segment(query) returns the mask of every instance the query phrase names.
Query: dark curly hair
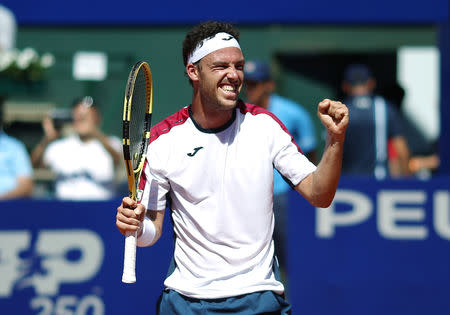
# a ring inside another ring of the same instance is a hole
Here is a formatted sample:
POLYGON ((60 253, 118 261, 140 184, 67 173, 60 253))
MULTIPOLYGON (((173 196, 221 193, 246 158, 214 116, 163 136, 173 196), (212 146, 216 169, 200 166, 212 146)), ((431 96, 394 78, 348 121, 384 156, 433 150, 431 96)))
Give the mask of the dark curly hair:
POLYGON ((185 67, 187 64, 187 60, 189 56, 194 50, 200 42, 207 38, 211 37, 218 33, 223 32, 227 33, 233 36, 238 42, 240 33, 232 24, 215 21, 208 21, 198 25, 194 27, 187 33, 182 45, 182 52, 183 60, 185 67))

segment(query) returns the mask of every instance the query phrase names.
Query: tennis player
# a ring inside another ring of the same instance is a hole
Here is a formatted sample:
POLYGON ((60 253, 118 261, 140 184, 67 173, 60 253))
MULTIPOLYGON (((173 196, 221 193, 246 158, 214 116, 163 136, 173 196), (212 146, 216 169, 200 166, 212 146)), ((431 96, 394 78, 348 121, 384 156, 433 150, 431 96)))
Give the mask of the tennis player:
POLYGON ((272 236, 274 226, 273 201, 273 167, 277 169, 303 197, 316 207, 327 207, 333 200, 340 175, 343 143, 349 118, 347 107, 342 103, 326 99, 318 104, 318 115, 327 132, 327 141, 322 158, 317 167, 306 158, 282 123, 272 114, 263 108, 242 102, 239 97, 244 78, 244 57, 238 41, 239 33, 232 25, 219 22, 207 22, 196 26, 187 33, 183 43, 183 58, 187 75, 193 87, 192 103, 167 118, 152 128, 146 164, 143 174, 143 199, 139 205, 126 196, 117 210, 116 224, 121 233, 138 231, 138 246, 153 245, 161 235, 167 200, 171 200, 171 213, 174 228, 175 244, 172 267, 164 283, 165 288, 157 306, 157 314, 215 314, 220 313, 243 314, 290 314, 291 305, 283 298, 284 286, 279 280, 272 236))

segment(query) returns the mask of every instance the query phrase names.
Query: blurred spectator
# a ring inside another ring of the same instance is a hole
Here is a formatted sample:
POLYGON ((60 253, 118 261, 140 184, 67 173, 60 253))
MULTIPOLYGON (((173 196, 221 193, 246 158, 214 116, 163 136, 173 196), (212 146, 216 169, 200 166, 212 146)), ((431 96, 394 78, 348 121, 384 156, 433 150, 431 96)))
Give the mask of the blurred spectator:
POLYGON ((73 103, 71 125, 75 133, 66 137, 61 137, 60 133, 55 126, 55 121, 50 117, 46 117, 43 121, 44 137, 32 152, 32 160, 34 167, 43 166, 51 169, 56 175, 55 192, 57 199, 76 200, 104 200, 114 196, 114 177, 115 165, 121 161, 121 151, 122 145, 121 140, 116 137, 106 136, 100 130, 101 119, 99 110, 92 97, 88 96, 76 99, 73 103))
POLYGON ((11 10, 0 4, 0 52, 13 49, 15 46, 15 41, 17 29, 17 24, 15 16, 11 10))
MULTIPOLYGON (((399 117, 402 121, 402 125, 404 130, 404 134, 410 150, 411 157, 409 161, 409 168, 412 173, 422 178, 431 176, 432 173, 439 167, 440 161, 437 152, 437 144, 434 142, 427 139, 417 126, 403 111, 405 91, 401 85, 396 83, 387 87, 381 91, 384 97, 396 107, 399 113, 399 117)), ((397 153, 393 145, 392 141, 388 141, 389 152, 389 165, 391 173, 394 176, 400 174, 400 168, 397 153)))
POLYGON ((27 197, 31 195, 33 188, 32 169, 29 156, 24 144, 18 140, 6 134, 3 130, 3 107, 0 103, 0 199, 10 199, 27 197))
MULTIPOLYGON (((15 42, 17 25, 15 15, 6 7, 0 4, 0 56, 4 52, 15 48, 15 42)), ((7 98, 7 89, 3 88, 0 88, 0 107, 3 107, 4 102, 7 98)), ((2 122, 0 120, 0 125, 2 122)))
MULTIPOLYGON (((313 122, 308 112, 300 105, 293 101, 278 95, 274 93, 276 87, 268 64, 259 60, 250 60, 245 62, 244 74, 246 94, 249 102, 267 109, 281 120, 295 140, 305 155, 314 163, 316 162, 316 140, 313 122)), ((287 236, 287 195, 290 187, 278 172, 274 172, 274 205, 275 223, 274 238, 277 255, 281 269, 285 271, 287 236)))
POLYGON ((346 69, 342 86, 343 91, 349 96, 343 101, 349 108, 350 121, 347 129, 342 168, 342 173, 346 175, 366 175, 373 176, 378 179, 383 179, 390 175, 388 167, 388 141, 392 141, 392 145, 396 152, 398 160, 399 169, 396 175, 403 176, 409 175, 408 163, 409 159, 409 149, 402 130, 401 119, 394 107, 381 96, 373 94, 376 82, 370 70, 366 65, 358 64, 353 64, 346 69))

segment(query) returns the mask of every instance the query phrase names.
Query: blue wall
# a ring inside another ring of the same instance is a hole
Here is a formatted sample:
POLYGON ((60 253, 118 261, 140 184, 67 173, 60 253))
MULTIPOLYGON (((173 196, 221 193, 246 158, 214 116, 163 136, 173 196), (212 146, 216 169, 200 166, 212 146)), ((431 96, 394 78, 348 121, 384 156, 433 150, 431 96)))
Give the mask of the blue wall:
MULTIPOLYGON (((315 209, 296 193, 290 195, 288 256, 289 298, 296 314, 312 315, 359 314, 409 315, 450 314, 450 177, 444 177, 426 181, 390 181, 376 182, 368 179, 342 178, 333 206, 327 209, 315 209)), ((2 218, 0 222, 0 314, 54 314, 58 311, 65 314, 91 315, 144 313, 153 314, 154 305, 160 293, 173 251, 170 221, 166 216, 163 238, 152 248, 137 248, 137 283, 129 285, 121 283, 124 239, 115 226, 115 210, 120 201, 98 202, 62 202, 29 200, 0 203, 2 218)))
POLYGON ((450 118, 450 21, 448 21, 440 25, 439 30, 440 31, 439 38, 441 70, 441 93, 440 97, 441 101, 440 112, 440 126, 441 130, 440 134, 439 151, 441 161, 440 174, 450 174, 450 147, 449 143, 450 135, 450 124, 448 123, 450 118))
POLYGON ((101 315, 106 314, 137 314, 150 307, 148 314, 153 314, 152 310, 161 291, 171 257, 172 245, 170 228, 166 228, 162 240, 151 249, 137 249, 137 284, 125 284, 121 282, 124 239, 115 226, 115 211, 121 200, 105 202, 17 201, 0 203, 0 210, 9 214, 0 221, 0 304, 1 314, 53 314, 101 315))
POLYGON ((247 1, 230 4, 201 0, 193 2, 185 1, 146 1, 142 0, 114 1, 99 1, 85 0, 69 1, 47 0, 34 1, 22 0, 3 0, 2 2, 16 13, 21 24, 32 24, 36 25, 55 24, 65 25, 70 24, 130 25, 137 24, 194 24, 207 19, 214 19, 246 24, 277 23, 357 23, 365 24, 376 23, 404 24, 433 23, 445 21, 449 19, 448 0, 383 0, 371 1, 345 0, 341 1, 327 0, 303 1, 280 0, 275 3, 269 0, 247 1))
POLYGON ((385 315, 389 314, 428 315, 450 314, 450 192, 450 178, 446 177, 427 182, 415 181, 389 181, 375 182, 369 179, 343 178, 331 208, 325 209, 315 209, 308 207, 303 199, 295 193, 291 194, 289 253, 290 298, 294 306, 294 314, 320 315, 345 314, 385 315))

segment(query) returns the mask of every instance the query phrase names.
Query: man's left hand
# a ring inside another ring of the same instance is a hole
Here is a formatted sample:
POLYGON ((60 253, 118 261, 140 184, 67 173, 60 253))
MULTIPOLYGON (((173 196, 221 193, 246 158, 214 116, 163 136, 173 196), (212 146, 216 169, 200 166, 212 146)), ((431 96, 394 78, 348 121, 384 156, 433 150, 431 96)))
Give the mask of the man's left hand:
POLYGON ((346 105, 338 101, 333 101, 328 99, 324 99, 323 101, 318 104, 318 116, 323 124, 326 128, 328 133, 336 137, 344 137, 346 128, 347 128, 349 121, 349 113, 348 109, 346 105))

